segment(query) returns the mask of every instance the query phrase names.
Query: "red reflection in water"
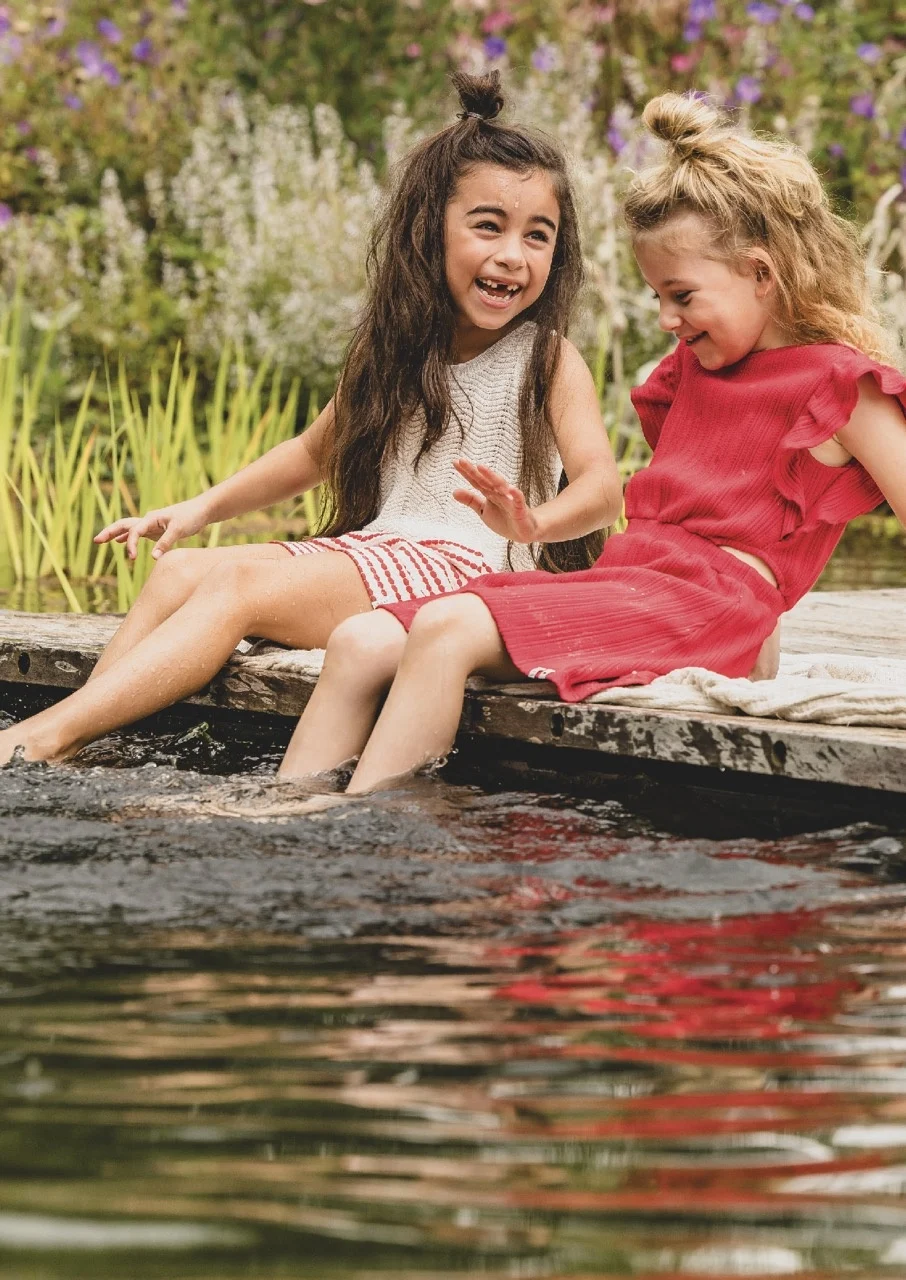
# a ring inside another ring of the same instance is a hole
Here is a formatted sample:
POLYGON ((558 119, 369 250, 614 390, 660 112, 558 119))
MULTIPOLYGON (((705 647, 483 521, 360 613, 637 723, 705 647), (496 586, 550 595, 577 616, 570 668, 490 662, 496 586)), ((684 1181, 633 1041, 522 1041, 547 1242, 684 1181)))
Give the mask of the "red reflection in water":
POLYGON ((546 961, 544 970, 500 987, 495 994, 504 1000, 566 1008, 588 1015, 617 1014, 623 1034, 693 1040, 736 1038, 751 1040, 794 1034, 805 1024, 827 1023, 839 1009, 845 996, 859 990, 859 983, 848 977, 823 975, 815 951, 791 955, 790 939, 807 932, 815 936, 821 916, 807 913, 778 914, 713 922, 627 922, 588 934, 560 939, 557 943, 497 950, 498 959, 506 955, 546 961))

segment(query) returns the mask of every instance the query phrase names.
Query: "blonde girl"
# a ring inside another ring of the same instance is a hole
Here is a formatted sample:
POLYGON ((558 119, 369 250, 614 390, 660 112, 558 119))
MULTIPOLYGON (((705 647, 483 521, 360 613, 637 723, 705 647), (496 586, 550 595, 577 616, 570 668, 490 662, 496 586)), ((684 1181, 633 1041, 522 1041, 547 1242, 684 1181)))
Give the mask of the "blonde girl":
POLYGON ((654 459, 627 487, 627 532, 610 538, 593 569, 556 576, 540 571, 475 579, 452 597, 397 605, 338 627, 328 646, 324 674, 285 757, 284 772, 308 775, 361 753, 348 793, 364 793, 445 753, 454 739, 468 675, 552 680, 561 698, 575 702, 611 684, 643 684, 679 666, 698 665, 732 676, 745 676, 782 615, 816 582, 848 520, 887 499, 901 520, 906 520, 906 378, 886 363, 889 348, 869 302, 855 231, 832 213, 818 177, 805 156, 792 145, 748 137, 703 101, 667 94, 648 103, 643 122, 667 147, 663 160, 634 177, 624 209, 642 274, 660 302, 660 324, 678 343, 633 397, 654 459))
POLYGON ((531 544, 542 544, 542 561, 563 569, 591 563, 600 547, 600 529, 615 519, 621 502, 619 481, 588 368, 565 337, 583 275, 574 200, 563 154, 544 136, 496 121, 503 102, 496 73, 484 77, 454 76, 462 107, 457 122, 415 147, 402 164, 392 196, 375 229, 369 255, 371 289, 334 397, 310 429, 196 499, 106 527, 96 540, 123 542, 133 558, 140 537, 156 538, 152 575, 85 687, 50 709, 0 734, 0 764, 21 745, 28 759, 62 759, 101 734, 154 712, 207 684, 246 634, 301 648, 323 647, 336 624, 375 607, 457 588, 474 576, 532 564, 531 544), (205 550, 173 550, 176 543, 211 524, 291 497, 324 482, 329 498, 325 534, 310 541, 205 550), (453 491, 457 471, 471 488, 453 491), (561 468, 569 482, 558 493, 561 468))

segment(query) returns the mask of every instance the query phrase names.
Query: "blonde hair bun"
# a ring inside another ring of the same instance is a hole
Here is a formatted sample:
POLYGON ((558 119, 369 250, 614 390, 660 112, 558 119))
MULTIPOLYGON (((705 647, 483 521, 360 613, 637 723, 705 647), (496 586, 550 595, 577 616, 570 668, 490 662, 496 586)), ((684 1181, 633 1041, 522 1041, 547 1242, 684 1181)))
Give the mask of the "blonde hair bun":
POLYGON ((651 134, 663 141, 680 162, 694 158, 712 158, 724 151, 727 139, 732 130, 725 116, 714 107, 699 98, 666 92, 648 102, 642 116, 642 122, 651 134))
POLYGON ((718 107, 698 97, 667 93, 650 100, 641 118, 648 131, 666 145, 666 153, 633 174, 623 198, 623 214, 634 242, 661 228, 676 215, 693 213, 708 223, 710 255, 738 265, 769 264, 774 286, 773 315, 790 345, 836 342, 850 345, 881 361, 889 357, 893 349, 871 298, 857 229, 833 211, 818 175, 807 156, 789 140, 751 134, 718 107))

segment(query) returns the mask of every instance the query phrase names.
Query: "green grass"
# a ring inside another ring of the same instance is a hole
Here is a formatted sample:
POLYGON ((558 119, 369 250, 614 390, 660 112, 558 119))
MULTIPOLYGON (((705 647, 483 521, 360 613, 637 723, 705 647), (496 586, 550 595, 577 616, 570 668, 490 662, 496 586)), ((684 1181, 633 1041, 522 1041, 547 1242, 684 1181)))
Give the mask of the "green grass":
MULTIPOLYGON (((56 414, 51 431, 37 429, 47 418, 47 374, 56 338, 52 330, 44 334, 32 369, 22 368, 27 323, 21 297, 0 314, 0 587, 24 589, 53 579, 72 611, 82 611, 94 587, 105 586, 106 596, 121 612, 129 607, 151 568, 150 543, 144 540, 137 560, 131 564, 118 544, 95 545, 93 536, 107 524, 194 496, 227 477, 296 431, 300 388, 297 380, 289 383, 267 363, 251 370, 238 349, 223 350, 210 399, 200 410, 196 373, 176 352, 169 371, 152 370, 147 387, 132 387, 122 362, 114 375, 107 371, 100 389, 92 374, 71 423, 64 425, 56 414)), ((316 527, 318 506, 315 494, 306 494, 298 511, 286 506, 270 514, 275 527, 301 518, 306 529, 316 527)), ((261 534, 243 532, 241 526, 213 526, 189 544, 215 546, 221 541, 248 541, 261 534)), ((306 421, 310 423, 318 408, 310 403, 306 421)))

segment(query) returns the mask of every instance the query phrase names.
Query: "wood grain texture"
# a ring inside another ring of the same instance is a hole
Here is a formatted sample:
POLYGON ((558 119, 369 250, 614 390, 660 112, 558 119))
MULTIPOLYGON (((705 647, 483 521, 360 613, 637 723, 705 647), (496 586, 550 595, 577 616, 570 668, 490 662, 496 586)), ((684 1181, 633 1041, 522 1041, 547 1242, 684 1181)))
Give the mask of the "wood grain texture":
MULTIPOLYGON (((906 793, 906 731, 791 723, 772 719, 670 712, 558 702, 552 690, 536 684, 496 686, 476 681, 468 692, 462 726, 465 747, 469 737, 536 743, 564 750, 592 750, 601 754, 694 765, 743 774, 756 774, 906 793)), ((120 620, 112 615, 33 614, 0 611, 0 681, 73 689, 82 685, 120 620)), ((790 652, 842 653, 906 657, 906 588, 863 592, 811 593, 783 620, 783 648, 790 652)), ((314 687, 317 676, 270 653, 244 655, 237 652, 209 685, 187 701, 193 704, 298 717, 314 687)), ((563 759, 564 772, 569 770, 568 753, 563 759)))

